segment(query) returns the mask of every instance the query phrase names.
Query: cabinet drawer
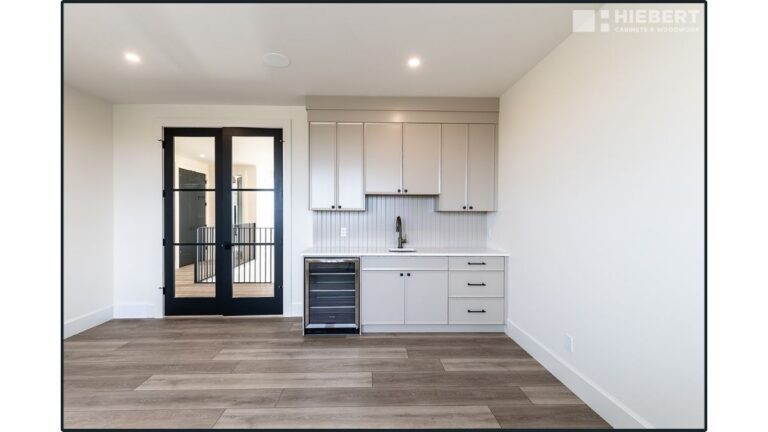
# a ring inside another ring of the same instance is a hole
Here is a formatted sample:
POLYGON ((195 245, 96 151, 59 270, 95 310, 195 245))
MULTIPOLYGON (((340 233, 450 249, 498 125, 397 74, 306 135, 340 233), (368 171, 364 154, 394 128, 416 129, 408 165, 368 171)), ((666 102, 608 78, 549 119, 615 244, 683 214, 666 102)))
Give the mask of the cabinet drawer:
POLYGON ((504 298, 449 298, 449 324, 504 324, 504 298))
POLYGON ((504 270, 504 257, 465 256, 467 257, 449 257, 449 266, 450 270, 504 270))
POLYGON ((477 271, 451 271, 449 274, 449 296, 454 297, 504 297, 504 271, 487 271, 483 272, 477 271))
POLYGON ((402 256, 372 256, 370 257, 362 257, 361 265, 363 270, 379 269, 382 270, 386 269, 397 270, 448 270, 448 261, 447 257, 424 257, 402 256))

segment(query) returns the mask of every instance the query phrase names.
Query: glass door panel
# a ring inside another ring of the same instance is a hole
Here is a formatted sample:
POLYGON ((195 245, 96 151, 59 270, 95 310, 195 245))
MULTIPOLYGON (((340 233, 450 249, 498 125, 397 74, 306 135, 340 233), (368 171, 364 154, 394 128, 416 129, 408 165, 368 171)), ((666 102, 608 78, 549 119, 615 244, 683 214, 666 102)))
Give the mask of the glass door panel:
POLYGON ((231 189, 229 210, 230 232, 232 248, 230 256, 231 277, 227 289, 233 309, 242 311, 257 310, 263 313, 282 313, 282 239, 281 224, 275 223, 280 220, 282 205, 281 159, 282 139, 279 130, 259 129, 237 129, 225 128, 224 138, 225 150, 231 148, 231 161, 227 166, 231 189))
POLYGON ((215 200, 215 170, 216 160, 215 156, 216 136, 186 136, 181 131, 179 135, 172 136, 169 143, 173 149, 173 162, 172 171, 173 191, 171 195, 173 206, 173 234, 172 238, 174 270, 173 296, 177 298, 216 298, 215 271, 215 215, 216 211, 215 200))

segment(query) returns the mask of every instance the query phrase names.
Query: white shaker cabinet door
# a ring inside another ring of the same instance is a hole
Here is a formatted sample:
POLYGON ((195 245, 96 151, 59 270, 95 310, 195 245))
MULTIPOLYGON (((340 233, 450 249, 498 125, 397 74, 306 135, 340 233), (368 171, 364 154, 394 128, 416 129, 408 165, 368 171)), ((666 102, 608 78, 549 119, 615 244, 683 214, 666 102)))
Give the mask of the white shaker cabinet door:
POLYGON ((310 123, 310 210, 330 210, 336 206, 336 178, 336 123, 310 123))
POLYGON ((363 271, 361 278, 361 324, 404 324, 404 272, 398 271, 376 271, 363 271))
POLYGON ((407 271, 405 278, 405 324, 448 324, 448 271, 407 271))
POLYGON ((365 190, 367 194, 396 194, 401 193, 402 143, 402 123, 366 123, 364 127, 365 169, 365 190))
POLYGON ((487 124, 469 124, 467 176, 467 202, 468 210, 477 211, 495 211, 495 173, 496 169, 495 158, 495 125, 487 124))
POLYGON ((403 127, 403 168, 402 181, 403 193, 414 195, 437 195, 440 191, 440 164, 441 124, 415 124, 405 123, 403 127))
POLYGON ((337 173, 337 208, 344 210, 365 210, 364 185, 364 174, 363 127, 363 123, 337 123, 337 145, 336 149, 337 173))
POLYGON ((467 155, 468 135, 468 124, 442 124, 442 131, 440 193, 438 200, 438 211, 459 211, 466 210, 467 155))

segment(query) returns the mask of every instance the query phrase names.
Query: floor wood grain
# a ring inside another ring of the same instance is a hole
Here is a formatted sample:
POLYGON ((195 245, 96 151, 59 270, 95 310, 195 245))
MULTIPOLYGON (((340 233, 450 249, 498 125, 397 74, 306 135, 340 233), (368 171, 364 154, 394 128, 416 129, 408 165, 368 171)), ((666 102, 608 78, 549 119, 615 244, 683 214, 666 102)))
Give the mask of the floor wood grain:
POLYGON ((64 402, 65 410, 78 411, 142 410, 214 409, 221 408, 252 408, 275 407, 282 392, 282 389, 236 390, 209 390, 154 391, 148 390, 140 391, 96 392, 67 392, 64 402))
POLYGON ((421 405, 487 405, 492 403, 509 405, 514 404, 531 405, 530 401, 518 387, 499 387, 481 388, 475 387, 377 388, 368 388, 341 389, 331 388, 309 389, 305 388, 284 390, 277 405, 279 407, 348 406, 377 406, 400 405, 404 406, 421 405))
POLYGON ((290 359, 336 359, 359 358, 409 358, 405 348, 309 348, 287 349, 222 349, 219 354, 214 357, 217 360, 267 360, 290 359))
POLYGON ((530 400, 535 404, 547 405, 552 404, 562 404, 566 405, 577 404, 582 404, 584 402, 563 385, 552 385, 550 386, 529 386, 521 387, 521 389, 530 400))
POLYGON ((66 428, 105 429, 142 429, 165 428, 171 427, 180 429, 199 428, 212 428, 223 413, 223 410, 205 410, 196 409, 192 410, 163 410, 121 411, 64 411, 64 424, 66 428))
POLYGON ((215 428, 332 428, 337 429, 380 428, 499 428, 499 424, 486 406, 447 406, 441 407, 428 406, 422 407, 341 407, 330 410, 326 408, 284 408, 243 410, 239 409, 227 409, 216 424, 215 428))
POLYGON ((469 358, 457 359, 443 358, 439 360, 446 371, 541 371, 545 370, 535 359, 529 358, 516 359, 498 358, 469 358))
POLYGON ((523 349, 516 346, 489 347, 480 345, 472 347, 463 346, 459 346, 449 343, 441 347, 418 347, 408 348, 408 354, 409 358, 476 358, 503 358, 518 359, 531 357, 523 349))
POLYGON ((339 359, 304 359, 270 360, 240 361, 233 372, 240 373, 267 372, 359 372, 392 371, 408 372, 421 371, 431 371, 440 372, 444 370, 442 365, 438 359, 362 358, 343 358, 339 359))
POLYGON ((453 387, 457 386, 466 387, 513 386, 552 384, 559 384, 558 380, 547 371, 503 372, 490 372, 486 371, 478 372, 373 372, 373 387, 396 387, 400 388, 411 387, 453 387))
POLYGON ((65 376, 64 381, 64 391, 88 391, 92 392, 103 391, 128 390, 133 390, 150 378, 150 375, 124 375, 120 376, 65 376))
POLYGON ((135 362, 65 362, 64 373, 66 377, 77 376, 105 376, 128 375, 177 374, 212 373, 232 373, 240 363, 236 361, 167 361, 151 360, 153 361, 135 362))
POLYGON ((274 317, 178 317, 162 319, 113 320, 64 340, 64 427, 69 428, 280 428, 445 428, 608 427, 605 422, 512 340, 502 333, 376 334, 302 337, 301 319, 274 317))
POLYGON ((253 389, 276 388, 302 388, 357 387, 371 387, 371 372, 353 372, 351 373, 260 373, 244 374, 240 373, 224 374, 157 375, 153 375, 136 389, 139 391, 144 390, 196 390, 219 389, 253 389))
POLYGON ((550 429, 554 428, 563 429, 590 428, 609 428, 610 426, 592 410, 585 405, 541 405, 527 406, 507 405, 505 406, 490 406, 491 410, 502 428, 545 428, 550 429))

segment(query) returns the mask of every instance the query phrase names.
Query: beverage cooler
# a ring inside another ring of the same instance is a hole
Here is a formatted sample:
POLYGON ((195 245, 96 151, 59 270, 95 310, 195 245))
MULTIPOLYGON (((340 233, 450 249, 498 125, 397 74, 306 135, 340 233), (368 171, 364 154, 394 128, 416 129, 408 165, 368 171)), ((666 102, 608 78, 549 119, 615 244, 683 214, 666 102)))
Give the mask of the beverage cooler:
POLYGON ((304 334, 357 334, 360 330, 360 262, 359 258, 306 258, 304 266, 305 273, 304 294, 304 334))

